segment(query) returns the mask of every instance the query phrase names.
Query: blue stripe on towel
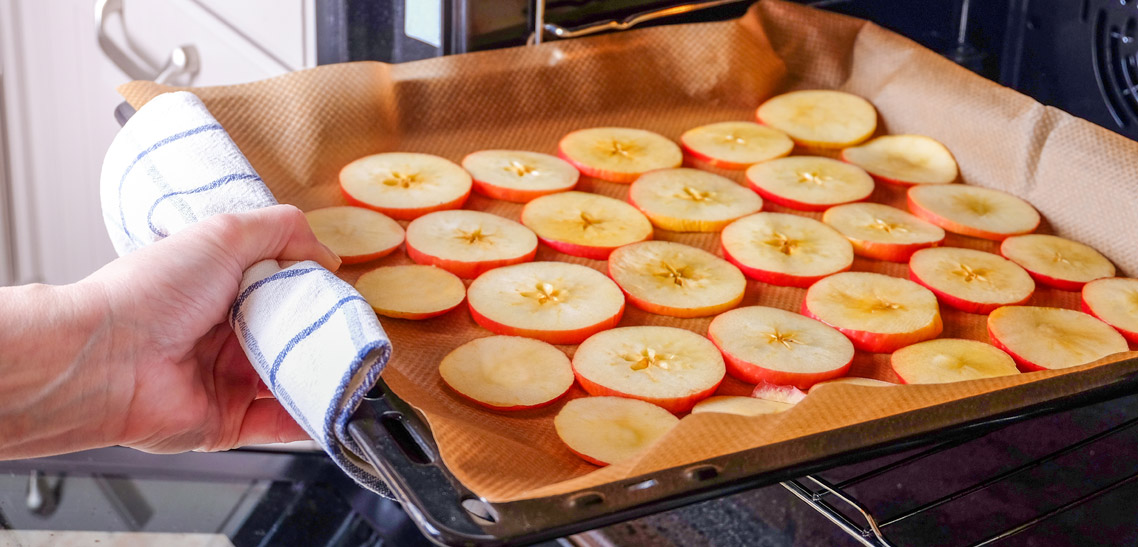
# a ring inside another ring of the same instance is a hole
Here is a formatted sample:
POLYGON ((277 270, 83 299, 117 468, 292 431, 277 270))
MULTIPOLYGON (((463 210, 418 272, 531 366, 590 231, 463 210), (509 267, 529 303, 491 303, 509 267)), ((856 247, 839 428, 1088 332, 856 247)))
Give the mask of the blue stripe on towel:
POLYGON ((276 358, 269 372, 269 387, 276 387, 276 376, 282 363, 289 353, 297 344, 305 339, 327 322, 343 305, 349 302, 356 301, 366 302, 362 296, 356 295, 352 295, 341 299, 328 310, 325 314, 292 338, 276 358))
MULTIPOLYGON (((245 173, 233 173, 215 180, 207 184, 193 189, 170 192, 163 195, 153 202, 147 214, 147 221, 149 229, 158 237, 165 237, 169 234, 161 233, 153 223, 153 214, 158 205, 167 199, 175 196, 199 193, 218 188, 232 182, 242 180, 254 180, 261 181, 260 177, 255 174, 245 173)), ((192 222, 198 219, 188 219, 192 222)))
POLYGON ((316 271, 324 270, 323 268, 313 267, 312 268, 296 269, 286 269, 251 284, 238 296, 231 308, 230 314, 231 318, 235 317, 240 307, 244 302, 255 290, 269 282, 304 275, 316 271))
POLYGON ((120 211, 120 219, 124 234, 133 242, 134 238, 127 227, 125 217, 125 212, 123 208, 122 193, 124 184, 127 177, 136 164, 152 152, 166 145, 184 138, 207 131, 216 130, 222 130, 221 124, 215 123, 203 125, 189 130, 172 135, 157 142, 141 152, 136 157, 127 167, 122 174, 118 187, 118 204, 120 211))

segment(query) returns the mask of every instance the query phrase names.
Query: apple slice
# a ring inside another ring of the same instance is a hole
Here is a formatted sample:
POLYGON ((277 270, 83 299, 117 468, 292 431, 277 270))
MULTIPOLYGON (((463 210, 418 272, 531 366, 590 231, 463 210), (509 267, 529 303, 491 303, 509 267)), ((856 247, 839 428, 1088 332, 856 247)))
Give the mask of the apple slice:
POLYGON ((855 348, 870 352, 887 353, 914 343, 934 338, 942 332, 943 325, 936 297, 931 291, 911 281, 870 272, 844 272, 820 280, 808 289, 803 305, 803 314, 836 328, 851 339, 855 348))
POLYGON ((914 252, 920 249, 939 246, 945 238, 945 230, 899 209, 876 203, 854 203, 832 207, 823 214, 823 221, 847 237, 853 246, 855 254, 864 257, 896 262, 907 262, 914 252))
POLYGON ((559 437, 573 453, 590 463, 603 466, 618 462, 635 456, 662 437, 679 423, 679 419, 668 411, 643 401, 618 397, 584 397, 568 401, 554 419, 555 429, 559 437))
POLYGON ((903 185, 928 184, 946 184, 954 182, 958 176, 958 166, 951 152, 941 143, 929 137, 918 135, 889 135, 879 137, 859 146, 844 149, 841 154, 843 160, 862 168, 879 181, 903 185))
POLYGON ((891 356, 891 367, 904 384, 923 384, 944 383, 1019 374, 1015 361, 1006 353, 988 344, 974 340, 958 339, 935 339, 911 345, 895 351, 891 356))
POLYGON ((1138 279, 1124 278, 1106 278, 1090 282, 1083 286, 1081 297, 1081 309, 1115 328, 1130 342, 1138 344, 1138 279))
POLYGON ((887 387, 897 385, 893 383, 869 378, 857 377, 844 377, 830 380, 815 384, 808 390, 808 394, 812 393, 822 386, 827 385, 834 385, 843 384, 872 387, 887 387))
MULTIPOLYGON (((807 393, 792 385, 784 385, 776 384, 764 381, 756 382, 756 384, 751 394, 752 398, 777 402, 793 405, 805 399, 807 393)), ((852 357, 852 345, 850 349, 852 357)))
POLYGON ((466 288, 458 277, 444 270, 432 266, 414 265, 402 265, 377 268, 361 275, 354 286, 376 313, 387 317, 416 320, 427 319, 447 313, 460 305, 466 296, 466 288))
POLYGON ((572 165, 554 156, 535 152, 511 150, 485 150, 469 154, 462 161, 462 166, 472 175, 474 191, 491 198, 514 202, 524 203, 543 195, 570 190, 578 183, 579 173, 572 165))
POLYGON ((566 254, 604 261, 614 249, 621 246, 650 239, 653 235, 652 224, 639 210, 625 202, 596 194, 573 191, 544 196, 530 201, 521 212, 521 222, 534 231, 543 242, 555 249, 566 254))
POLYGON ((493 269, 481 275, 470 284, 467 293, 468 302, 473 319, 481 326, 497 334, 526 336, 555 344, 577 344, 597 332, 617 326, 624 311, 624 298, 619 287, 602 273, 584 266, 558 262, 531 262, 493 269))
POLYGON ((364 208, 348 206, 338 206, 315 209, 304 213, 309 225, 319 241, 328 247, 340 257, 343 264, 357 264, 377 259, 392 253, 404 241, 404 229, 395 221, 381 213, 364 208))
POLYGON ((862 142, 876 131, 877 113, 870 102, 856 95, 832 90, 805 90, 786 93, 767 100, 757 109, 756 116, 759 122, 788 134, 797 144, 821 148, 842 148, 862 142))
POLYGON ((753 192, 724 177, 696 169, 678 168, 653 171, 642 176, 629 187, 629 202, 646 215, 653 224, 661 229, 682 232, 711 232, 720 230, 738 218, 758 212, 762 207, 762 199, 753 192))
POLYGON ((1113 354, 1128 351, 1129 347, 1122 335, 1105 323, 1085 313, 1059 308, 1020 306, 1006 306, 991 312, 987 322, 988 334, 994 346, 1007 352, 1015 361, 1019 369, 1025 372, 1073 367, 1088 363, 1113 354))
POLYGON ((706 413, 721 413, 752 416, 782 412, 793 407, 793 404, 764 399, 741 396, 712 396, 697 403, 691 410, 691 414, 706 413))
POLYGON ((609 274, 625 293, 633 304, 647 312, 685 318, 714 315, 734 307, 743 299, 747 281, 739 269, 722 259, 706 251, 678 243, 663 241, 648 241, 625 246, 613 251, 609 259, 609 274))
POLYGON ((721 246, 726 259, 740 268, 746 276, 767 283, 783 286, 806 287, 829 275, 850 269, 854 259, 853 247, 848 240, 832 228, 814 219, 781 213, 760 213, 740 219, 724 229, 721 236, 721 246))
POLYGON ((472 177, 459 166, 443 158, 429 154, 396 152, 371 155, 354 161, 343 168, 339 177, 342 191, 350 203, 376 210, 398 220, 410 220, 433 211, 461 208, 470 194, 472 183, 472 177))
POLYGON ((923 185, 910 188, 907 195, 909 209, 917 216, 954 233, 998 241, 1014 235, 1026 234, 1035 231, 1041 220, 1039 213, 1027 202, 1011 194, 991 189, 960 184, 946 185, 923 185))
POLYGON ((753 122, 729 121, 701 126, 687 131, 680 138, 684 152, 693 158, 718 168, 732 170, 742 170, 753 164, 789 155, 795 144, 785 133, 753 122))
POLYGON ((944 303, 952 307, 969 313, 986 314, 1003 305, 1017 305, 1026 303, 1034 293, 1035 283, 1027 272, 1014 263, 995 254, 965 248, 944 247, 919 250, 909 260, 910 279, 928 288, 944 303))
POLYGON ((611 329, 591 336, 578 347, 572 358, 573 371, 582 388, 591 395, 607 395, 639 399, 659 406, 673 413, 687 412, 697 402, 713 394, 725 377, 725 367, 723 357, 711 341, 690 331, 672 327, 650 326, 636 326, 611 329))
MULTIPOLYGON (((724 355, 729 375, 744 382, 756 384, 756 394, 764 384, 777 384, 788 389, 806 389, 815 383, 842 376, 849 370, 854 354, 854 346, 842 333, 820 322, 792 312, 768 307, 750 306, 729 311, 718 316, 709 325, 708 336, 724 355)), ((784 402, 797 402, 772 392, 769 397, 777 397, 784 402)))
POLYGON ((654 132, 638 129, 611 127, 600 127, 575 131, 562 138, 559 144, 559 156, 574 166, 584 175, 613 182, 630 183, 646 172, 658 169, 678 167, 682 164, 683 156, 680 147, 670 140, 654 132))
POLYGON ((833 206, 865 200, 873 193, 875 185, 872 177, 859 167, 828 158, 813 156, 792 156, 754 165, 746 170, 746 178, 752 189, 765 199, 789 208, 806 211, 823 211, 833 206))
POLYGON ((440 363, 439 372, 446 385, 462 396, 478 404, 495 410, 512 411, 543 407, 567 394, 575 381, 569 359, 562 351, 547 343, 529 338, 509 336, 491 336, 473 340, 462 345, 447 354, 440 363))
POLYGON ((407 254, 416 263, 437 266, 463 278, 474 278, 489 270, 498 267, 532 261, 536 253, 538 241, 533 232, 519 223, 488 213, 466 210, 452 210, 429 213, 412 221, 407 228, 407 254))
POLYGON ((1004 240, 1000 248, 1001 255, 1020 265, 1039 283, 1062 290, 1078 291, 1088 282, 1098 279, 1113 277, 1116 272, 1114 265, 1105 257, 1093 248, 1078 242, 1056 236, 1039 234, 1030 234, 1010 237, 1004 240))

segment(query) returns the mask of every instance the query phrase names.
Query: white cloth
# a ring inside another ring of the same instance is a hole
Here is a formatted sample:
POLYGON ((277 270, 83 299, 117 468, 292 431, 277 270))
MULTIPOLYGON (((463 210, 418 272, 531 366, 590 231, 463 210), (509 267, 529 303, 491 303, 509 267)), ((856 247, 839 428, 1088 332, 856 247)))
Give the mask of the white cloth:
MULTIPOLYGON (((348 474, 365 486, 386 494, 385 486, 358 456, 361 452, 346 431, 348 420, 376 380, 390 356, 391 346, 372 309, 354 288, 311 260, 287 265, 266 259, 245 271, 238 296, 228 318, 247 356, 267 386, 288 411, 348 474)), ((223 128, 195 95, 185 92, 161 94, 142 107, 119 132, 107 152, 101 175, 101 198, 104 220, 117 253, 124 255, 215 214, 242 212, 278 203, 223 128)))

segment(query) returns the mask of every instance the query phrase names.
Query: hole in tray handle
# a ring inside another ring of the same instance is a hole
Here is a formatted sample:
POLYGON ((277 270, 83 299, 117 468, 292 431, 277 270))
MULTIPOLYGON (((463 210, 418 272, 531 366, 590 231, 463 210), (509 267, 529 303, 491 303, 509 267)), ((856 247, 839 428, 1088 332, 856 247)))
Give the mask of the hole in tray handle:
POLYGON ((404 420, 402 414, 395 412, 386 412, 380 418, 380 423, 408 459, 417 464, 429 464, 434 461, 429 450, 417 435, 410 428, 404 420))
POLYGON ((582 509, 594 507, 604 503, 604 496, 597 492, 587 492, 575 495, 568 500, 570 507, 577 509, 582 509))
POLYGON ((700 482, 711 480, 719 476, 720 470, 718 467, 710 465, 691 467, 684 473, 689 480, 700 482))

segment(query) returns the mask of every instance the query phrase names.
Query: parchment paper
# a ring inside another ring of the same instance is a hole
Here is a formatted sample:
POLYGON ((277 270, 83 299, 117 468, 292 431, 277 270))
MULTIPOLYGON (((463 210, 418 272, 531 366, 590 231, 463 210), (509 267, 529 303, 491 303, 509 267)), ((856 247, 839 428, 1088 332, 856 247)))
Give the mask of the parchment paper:
MULTIPOLYGON (((394 150, 432 153, 458 162, 466 153, 489 148, 513 148, 554 153, 559 137, 575 129, 601 125, 646 128, 676 140, 688 128, 725 120, 752 120, 755 108, 769 96, 792 89, 834 87, 872 100, 880 113, 879 133, 919 133, 941 140, 955 153, 965 183, 1006 190, 1031 201, 1046 219, 1040 231, 1074 238, 1098 248, 1126 272, 1138 271, 1138 254, 1132 227, 1138 225, 1138 144, 981 78, 902 37, 863 21, 772 0, 763 0, 738 21, 660 27, 521 48, 461 55, 405 64, 355 63, 322 67, 244 85, 194 89, 280 199, 305 209, 345 203, 336 181, 339 168, 362 155, 394 150)), ((599 469, 572 455, 557 438, 551 420, 563 404, 521 413, 495 413, 471 406, 446 389, 436 371, 440 358, 463 342, 491 334, 474 324, 464 307, 426 322, 383 319, 394 346, 394 357, 383 376, 394 391, 422 412, 430 423, 446 465, 468 488, 492 501, 513 501, 561 493, 762 446, 762 471, 991 414, 1090 388, 1138 368, 1133 351, 1081 368, 943 385, 878 388, 839 386, 820 389, 787 413, 755 417, 706 414, 686 417, 674 431, 638 459, 599 469)), ((798 311, 805 291, 750 282, 744 302, 798 311)), ((946 336, 986 340, 985 317, 942 308, 946 336)), ((674 319, 648 314, 630 306, 621 325, 673 325, 704 334, 710 319, 674 319)), ((888 365, 888 355, 858 353, 851 375, 897 381, 888 365)), ((1040 288, 1030 304, 1078 309, 1078 293, 1040 288)), ((517 220, 522 206, 474 195, 466 206, 517 220)), ((681 234, 656 230, 657 239, 680 241, 719 253, 718 234, 681 234)), ((136 107, 170 87, 134 81, 119 90, 136 107)), ((857 258, 852 269, 906 277, 908 266, 857 258)), ((628 186, 583 178, 579 189, 624 198, 628 186)), ((872 200, 905 208, 903 190, 879 183, 872 200)), ((381 261, 340 271, 349 282, 375 266, 410 262, 400 251, 381 261)), ((541 246, 537 260, 564 260, 604 270, 605 263, 566 256, 541 246)), ((996 251, 992 242, 949 234, 946 245, 996 251)), ((751 386, 727 379, 720 394, 747 394, 751 386)), ((742 172, 715 171, 741 182, 742 172)), ((768 202, 763 210, 789 212, 768 202)), ((585 395, 575 386, 569 397, 585 395)))

